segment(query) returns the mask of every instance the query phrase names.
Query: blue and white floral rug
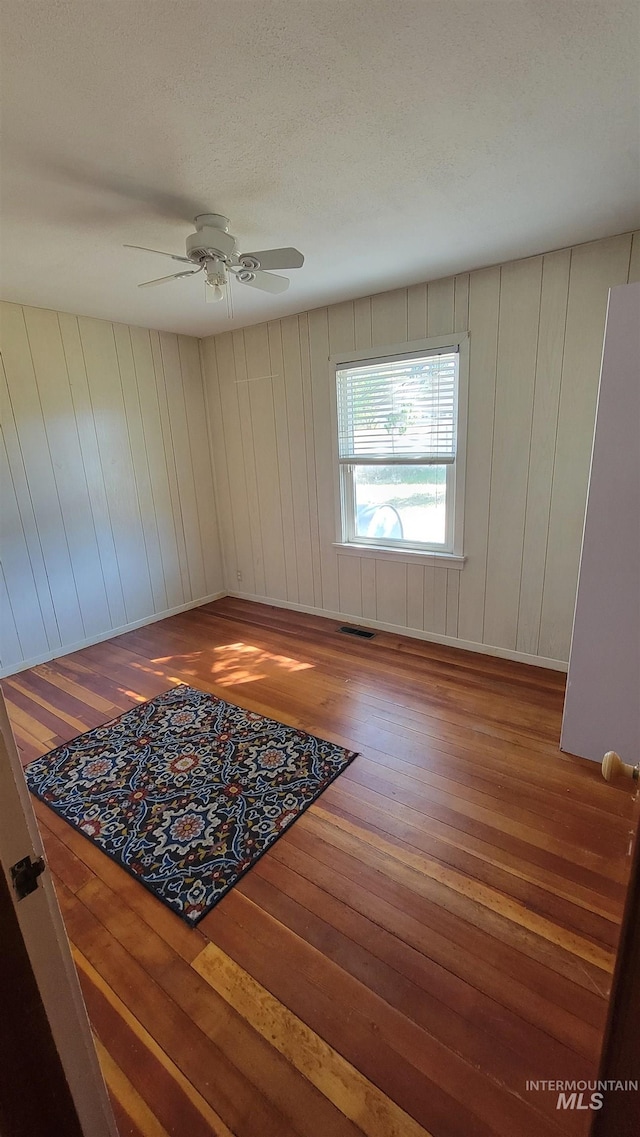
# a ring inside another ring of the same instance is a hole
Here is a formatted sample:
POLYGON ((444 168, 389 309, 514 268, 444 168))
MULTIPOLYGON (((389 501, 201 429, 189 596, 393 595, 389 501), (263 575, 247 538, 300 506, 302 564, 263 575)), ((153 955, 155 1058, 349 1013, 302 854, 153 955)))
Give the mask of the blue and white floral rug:
POLYGON ((29 764, 25 772, 30 790, 192 925, 202 918, 357 755, 353 752, 181 684, 100 727, 78 737, 29 764))

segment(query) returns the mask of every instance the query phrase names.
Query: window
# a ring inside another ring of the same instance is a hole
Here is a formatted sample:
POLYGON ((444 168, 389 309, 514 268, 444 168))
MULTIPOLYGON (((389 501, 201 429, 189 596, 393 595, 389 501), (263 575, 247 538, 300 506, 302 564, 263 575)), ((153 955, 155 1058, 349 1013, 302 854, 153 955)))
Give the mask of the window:
POLYGON ((336 362, 336 391, 341 542, 356 546, 462 556, 463 431, 467 416, 463 398, 467 384, 461 382, 461 349, 466 347, 466 337, 458 337, 452 342, 426 341, 370 358, 353 358, 336 362))

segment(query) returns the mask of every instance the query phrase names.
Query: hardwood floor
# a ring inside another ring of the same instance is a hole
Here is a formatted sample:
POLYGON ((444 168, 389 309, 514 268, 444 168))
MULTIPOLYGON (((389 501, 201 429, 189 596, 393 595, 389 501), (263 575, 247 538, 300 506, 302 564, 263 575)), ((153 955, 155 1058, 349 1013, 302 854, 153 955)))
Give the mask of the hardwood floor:
POLYGON ((558 753, 563 675, 382 633, 365 642, 339 635, 335 622, 227 598, 14 676, 1 683, 24 762, 182 681, 361 752, 359 757, 194 930, 41 803, 35 803, 122 1137, 230 1137, 420 1137, 541 1137, 588 1132, 589 1112, 556 1110, 557 1093, 527 1090, 526 1081, 595 1078, 628 870, 627 855, 633 808, 629 794, 605 785, 596 766, 558 753))

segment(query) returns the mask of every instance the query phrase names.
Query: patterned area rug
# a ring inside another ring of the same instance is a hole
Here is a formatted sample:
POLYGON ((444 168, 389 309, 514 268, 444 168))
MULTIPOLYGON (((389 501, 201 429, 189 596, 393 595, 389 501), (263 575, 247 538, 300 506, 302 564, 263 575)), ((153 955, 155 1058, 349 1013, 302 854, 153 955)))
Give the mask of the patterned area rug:
POLYGON ((30 790, 192 925, 202 918, 357 755, 350 751, 231 704, 182 684, 31 762, 24 773, 30 790))

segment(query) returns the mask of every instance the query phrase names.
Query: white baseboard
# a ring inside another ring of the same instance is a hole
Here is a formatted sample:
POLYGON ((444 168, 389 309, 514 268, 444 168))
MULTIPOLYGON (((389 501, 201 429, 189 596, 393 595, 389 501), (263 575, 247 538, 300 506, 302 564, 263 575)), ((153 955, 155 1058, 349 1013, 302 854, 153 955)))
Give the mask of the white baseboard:
POLYGON ((68 655, 83 648, 117 637, 125 633, 197 607, 204 605, 227 595, 227 591, 223 590, 210 595, 143 618, 119 627, 107 630, 96 636, 70 644, 64 644, 55 649, 19 663, 0 669, 0 678, 8 677, 53 659, 68 655))
POLYGON ((449 636, 432 633, 361 617, 268 597, 229 590, 226 595, 245 600, 340 621, 347 624, 375 629, 456 648, 562 672, 568 672, 568 662, 534 655, 449 636))
POLYGON ((216 593, 152 615, 117 628, 107 630, 99 635, 58 648, 15 665, 0 669, 1 679, 84 648, 119 636, 125 633, 209 603, 227 596, 340 621, 347 624, 353 624, 474 652, 562 672, 566 672, 568 668, 567 662, 533 655, 406 627, 296 603, 253 594, 222 590, 216 593))

